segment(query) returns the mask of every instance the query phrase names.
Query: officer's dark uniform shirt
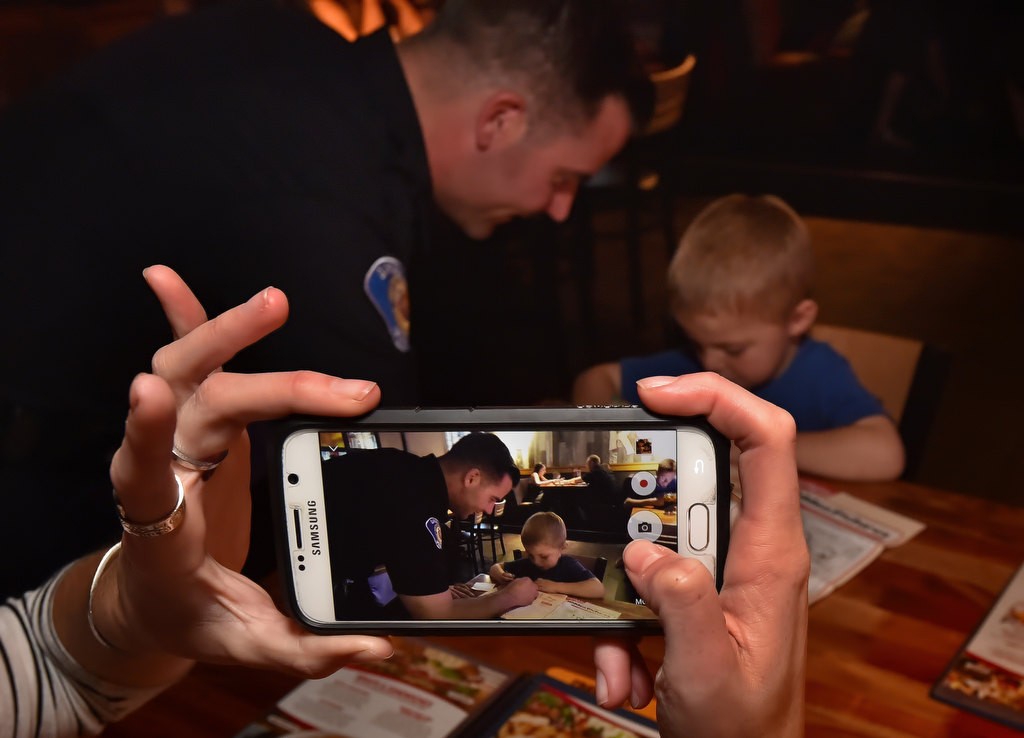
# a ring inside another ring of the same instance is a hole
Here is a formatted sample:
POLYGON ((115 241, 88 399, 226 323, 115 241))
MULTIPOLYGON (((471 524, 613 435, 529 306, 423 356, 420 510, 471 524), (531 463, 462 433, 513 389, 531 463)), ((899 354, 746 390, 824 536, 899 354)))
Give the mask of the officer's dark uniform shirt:
POLYGON ((562 555, 554 566, 549 569, 541 569, 528 559, 524 558, 503 563, 502 566, 505 571, 517 577, 528 577, 533 580, 540 578, 557 582, 572 583, 584 581, 597 577, 576 559, 569 555, 562 555))
POLYGON ((396 449, 352 450, 323 464, 326 521, 330 544, 332 576, 339 619, 372 617, 379 607, 371 601, 366 582, 379 565, 385 566, 396 593, 417 596, 431 595, 446 591, 449 585, 447 559, 443 549, 442 529, 447 518, 448 494, 440 464, 434 455, 421 457, 396 449))
POLYGON ((414 404, 416 388, 404 267, 423 249, 433 201, 422 133, 395 50, 385 31, 351 44, 308 14, 274 0, 229 0, 153 26, 110 47, 6 112, 0 126, 0 378, 0 493, 4 507, 0 531, 6 550, 33 550, 16 570, 0 574, 0 597, 36 585, 66 560, 113 540, 118 530, 110 501, 108 464, 123 432, 129 385, 135 373, 149 370, 152 352, 171 337, 167 322, 140 274, 145 266, 161 262, 180 272, 212 317, 272 284, 286 291, 291 306, 288 324, 228 364, 235 371, 311 370, 378 381, 387 405, 414 404), (45 519, 45 547, 38 546, 40 531, 25 521, 45 519))

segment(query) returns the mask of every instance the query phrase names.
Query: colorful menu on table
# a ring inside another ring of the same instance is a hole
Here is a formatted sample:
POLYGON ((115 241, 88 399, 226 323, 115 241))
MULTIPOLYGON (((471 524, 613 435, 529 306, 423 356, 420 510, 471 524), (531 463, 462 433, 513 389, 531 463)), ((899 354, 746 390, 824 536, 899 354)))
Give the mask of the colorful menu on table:
POLYGON ((659 734, 650 714, 621 710, 609 711, 597 706, 590 679, 566 670, 553 670, 548 674, 513 675, 422 639, 395 638, 396 655, 386 661, 351 665, 324 679, 305 681, 282 698, 267 714, 242 730, 234 738, 411 738, 484 737, 513 738, 548 735, 566 738, 654 738, 659 734))
POLYGON ((942 677, 932 689, 932 697, 971 711, 1024 731, 1024 564, 1016 572, 978 627, 955 657, 942 677))

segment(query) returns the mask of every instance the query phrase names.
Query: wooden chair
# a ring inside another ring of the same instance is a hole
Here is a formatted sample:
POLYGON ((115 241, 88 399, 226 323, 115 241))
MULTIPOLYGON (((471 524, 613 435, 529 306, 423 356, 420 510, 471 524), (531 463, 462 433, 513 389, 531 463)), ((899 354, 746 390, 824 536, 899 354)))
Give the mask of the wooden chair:
POLYGON ((608 562, 606 558, 601 556, 592 556, 572 554, 575 559, 576 559, 590 571, 591 571, 598 580, 603 582, 604 577, 608 562))
POLYGON ((827 342, 849 361, 855 373, 865 387, 879 398, 884 408, 897 425, 906 450, 906 463, 903 479, 913 479, 918 472, 928 436, 949 371, 951 357, 946 351, 919 340, 841 326, 818 324, 811 330, 812 337, 827 342))
MULTIPOLYGON (((605 572, 607 568, 607 560, 605 557, 570 554, 577 560, 595 576, 599 580, 603 582, 605 572)), ((513 557, 516 561, 522 559, 524 552, 519 549, 513 549, 513 557)))
MULTIPOLYGON (((671 133, 682 117, 696 57, 689 55, 678 66, 650 74, 655 93, 652 116, 645 129, 629 142, 621 154, 589 180, 579 192, 570 225, 575 231, 572 262, 579 282, 580 314, 588 321, 593 314, 593 298, 594 250, 599 236, 619 236, 625 243, 629 267, 628 284, 631 315, 634 326, 642 326, 644 307, 643 272, 641 257, 641 240, 645 231, 660 230, 666 252, 670 256, 675 251, 676 237, 670 188, 666 180, 673 166, 671 133), (594 225, 595 214, 604 211, 624 211, 625 225, 621 233, 597 232, 594 225)), ((588 325, 585 330, 596 335, 596 326, 588 325)))
POLYGON ((482 540, 479 534, 479 526, 483 521, 483 512, 478 512, 470 519, 458 520, 456 532, 460 555, 469 560, 472 564, 474 574, 484 571, 485 563, 482 540))
POLYGON ((506 550, 501 521, 506 509, 507 500, 503 500, 495 504, 493 512, 489 514, 482 514, 480 522, 475 524, 475 531, 481 554, 481 560, 483 556, 483 545, 489 543, 492 553, 491 562, 497 562, 497 547, 500 546, 503 556, 506 554, 506 550))
POLYGON ((676 67, 651 73, 650 78, 654 85, 655 95, 654 109, 651 118, 643 132, 643 136, 651 136, 666 131, 676 125, 681 118, 688 92, 690 79, 697 60, 693 55, 689 55, 676 67))

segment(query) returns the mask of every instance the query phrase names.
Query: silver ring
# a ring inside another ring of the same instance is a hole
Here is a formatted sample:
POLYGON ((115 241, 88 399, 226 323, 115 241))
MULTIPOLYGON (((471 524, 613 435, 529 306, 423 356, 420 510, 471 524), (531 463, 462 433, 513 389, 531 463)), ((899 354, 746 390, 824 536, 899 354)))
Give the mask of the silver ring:
POLYGON ((172 447, 172 454, 176 461, 186 468, 195 471, 204 472, 208 472, 213 470, 225 460, 228 455, 228 450, 226 449, 222 452, 209 459, 196 459, 186 454, 175 444, 172 447))
POLYGON ((174 509, 167 515, 160 519, 150 523, 142 524, 129 520, 125 515, 125 511, 114 489, 114 498, 115 504, 122 528, 127 533, 135 536, 148 538, 161 536, 172 532, 179 527, 184 517, 185 509, 185 500, 183 484, 178 476, 174 475, 178 490, 178 498, 174 509))

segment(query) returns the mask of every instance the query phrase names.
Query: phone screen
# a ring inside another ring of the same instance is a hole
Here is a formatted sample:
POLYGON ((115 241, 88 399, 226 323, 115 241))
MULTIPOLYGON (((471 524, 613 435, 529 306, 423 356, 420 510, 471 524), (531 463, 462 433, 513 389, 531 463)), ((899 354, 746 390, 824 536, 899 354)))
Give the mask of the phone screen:
POLYGON ((404 623, 442 631, 578 627, 594 629, 657 628, 656 615, 635 593, 622 565, 622 549, 632 539, 646 539, 702 561, 716 575, 726 540, 719 524, 719 474, 715 434, 705 427, 661 421, 636 422, 636 413, 601 423, 562 422, 554 411, 540 413, 541 421, 481 423, 478 410, 473 422, 440 424, 378 423, 305 427, 288 434, 281 445, 281 555, 290 579, 293 611, 310 628, 328 630, 401 630, 404 623))

